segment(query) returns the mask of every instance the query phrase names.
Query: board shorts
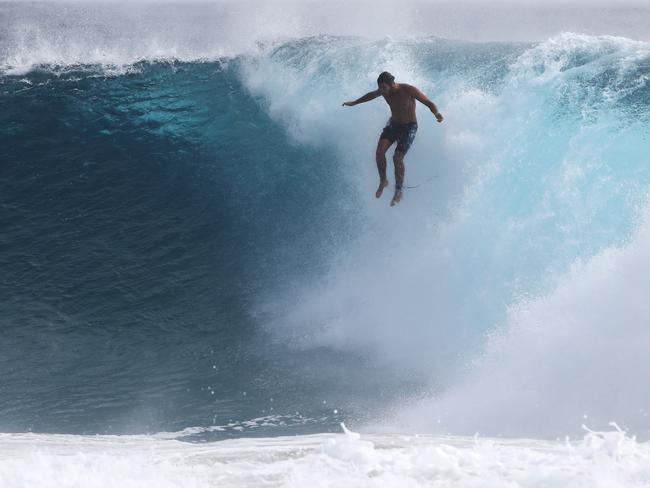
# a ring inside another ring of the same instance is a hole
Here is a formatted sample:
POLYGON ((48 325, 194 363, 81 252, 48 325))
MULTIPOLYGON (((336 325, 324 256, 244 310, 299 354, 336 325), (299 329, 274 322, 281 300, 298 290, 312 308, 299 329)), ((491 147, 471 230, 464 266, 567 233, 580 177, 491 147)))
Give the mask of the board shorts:
POLYGON ((380 135, 380 139, 388 139, 391 143, 397 141, 396 152, 398 151, 405 155, 412 144, 418 128, 417 122, 401 123, 392 122, 390 119, 380 135))

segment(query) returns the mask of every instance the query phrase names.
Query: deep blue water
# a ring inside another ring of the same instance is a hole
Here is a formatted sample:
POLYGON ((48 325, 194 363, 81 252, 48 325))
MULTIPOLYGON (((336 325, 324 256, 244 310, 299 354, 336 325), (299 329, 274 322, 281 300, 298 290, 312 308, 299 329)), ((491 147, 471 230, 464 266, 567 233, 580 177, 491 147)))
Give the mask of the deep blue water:
POLYGON ((295 145, 240 85, 236 65, 213 63, 142 64, 136 73, 113 77, 70 71, 59 77, 38 69, 24 76, 5 76, 0 83, 1 204, 2 334, 0 360, 3 373, 0 430, 87 432, 156 431, 250 419, 274 412, 328 418, 333 410, 309 398, 314 395, 333 402, 327 383, 336 381, 336 371, 314 372, 297 357, 285 358, 283 346, 258 333, 258 324, 250 312, 252 299, 264 289, 281 287, 292 280, 321 272, 328 245, 346 238, 350 220, 341 220, 333 230, 328 224, 341 196, 328 190, 330 185, 341 187, 331 152, 295 145), (319 375, 319 385, 311 385, 311 374, 319 375))
MULTIPOLYGON (((339 421, 377 423, 406 400, 453 391, 493 330, 504 323, 512 307, 555 290, 569 269, 614 246, 626 246, 637 228, 650 181, 648 108, 649 45, 627 39, 564 34, 536 44, 472 43, 430 37, 409 39, 320 36, 269 42, 243 54, 215 54, 193 53, 201 37, 190 37, 186 46, 167 45, 151 25, 139 32, 128 26, 115 32, 82 9, 79 24, 62 15, 52 20, 52 7, 33 13, 0 5, 0 19, 9 27, 0 38, 0 432, 137 433, 201 428, 197 440, 246 435, 275 435, 338 430, 339 421), (417 186, 396 210, 373 198, 376 181, 372 150, 388 112, 381 102, 343 110, 339 104, 372 88, 376 75, 385 68, 418 85, 437 101, 447 120, 439 126, 419 107, 420 130, 407 161, 407 183, 417 186)), ((556 426, 567 422, 558 408, 556 426)), ((564 386, 580 392, 579 382, 564 386)))

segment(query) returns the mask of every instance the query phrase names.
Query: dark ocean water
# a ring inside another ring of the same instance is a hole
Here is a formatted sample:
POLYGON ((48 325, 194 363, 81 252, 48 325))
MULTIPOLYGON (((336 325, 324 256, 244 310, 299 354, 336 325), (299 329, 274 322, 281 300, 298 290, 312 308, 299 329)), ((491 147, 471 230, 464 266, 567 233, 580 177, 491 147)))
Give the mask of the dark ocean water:
MULTIPOLYGON (((628 275, 615 263, 576 278, 585 263, 597 262, 639 241, 650 178, 649 44, 618 37, 562 34, 536 44, 463 42, 430 37, 401 39, 318 35, 285 39, 281 27, 259 45, 233 30, 216 7, 207 9, 228 35, 211 37, 214 24, 197 9, 149 9, 142 28, 119 8, 0 6, 0 88, 0 432, 89 433, 126 434, 184 430, 195 440, 337 431, 340 423, 375 425, 404 411, 405 423, 427 431, 553 436, 577 430, 588 413, 594 421, 626 420, 640 431, 648 426, 641 408, 647 398, 624 381, 647 369, 644 355, 624 354, 647 342, 642 280, 602 292, 599 283, 628 275), (418 135, 407 159, 407 184, 414 186, 397 209, 374 197, 376 178, 372 152, 388 110, 379 101, 349 110, 340 103, 368 91, 383 68, 419 86, 438 103, 447 120, 439 125, 420 107, 418 135), (582 308, 587 302, 608 308, 594 318, 582 308), (249 40, 225 55, 220 47, 240 38, 249 40), (418 411, 406 408, 424 396, 432 401, 418 411), (506 330, 503 351, 493 343, 506 330)), ((632 253, 633 268, 641 271, 650 260, 632 253)))
POLYGON ((255 298, 264 290, 282 288, 288 282, 321 272, 330 245, 346 237, 351 219, 338 219, 338 226, 328 225, 346 187, 338 178, 331 152, 296 146, 241 86, 235 65, 216 63, 142 63, 134 73, 111 77, 70 70, 59 76, 38 69, 24 76, 6 76, 0 81, 1 213, 0 255, 3 339, 0 343, 1 431, 115 432, 172 430, 193 425, 212 425, 277 413, 330 418, 332 410, 305 396, 334 400, 326 383, 336 380, 336 372, 312 372, 309 363, 283 354, 283 345, 259 334, 259 325, 251 312, 255 298), (312 385, 311 375, 319 376, 319 386, 312 385))

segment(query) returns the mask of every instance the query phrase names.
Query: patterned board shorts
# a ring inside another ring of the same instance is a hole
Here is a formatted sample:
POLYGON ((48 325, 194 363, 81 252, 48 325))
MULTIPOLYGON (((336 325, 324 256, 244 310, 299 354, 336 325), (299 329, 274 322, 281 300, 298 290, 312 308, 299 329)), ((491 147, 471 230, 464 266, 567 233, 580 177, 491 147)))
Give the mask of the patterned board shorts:
POLYGON ((406 154, 412 144, 417 131, 418 126, 416 122, 404 123, 397 123, 390 120, 384 128, 380 136, 380 139, 388 139, 391 143, 397 141, 396 151, 406 154))

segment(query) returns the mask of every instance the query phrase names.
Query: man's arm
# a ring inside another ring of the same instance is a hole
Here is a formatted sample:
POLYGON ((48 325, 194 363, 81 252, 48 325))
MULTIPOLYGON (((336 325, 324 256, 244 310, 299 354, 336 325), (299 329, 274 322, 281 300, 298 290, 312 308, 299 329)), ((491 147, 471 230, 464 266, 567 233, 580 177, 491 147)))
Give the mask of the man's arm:
POLYGON ((356 100, 352 101, 345 102, 341 105, 346 106, 352 106, 370 101, 380 96, 380 94, 379 90, 377 90, 369 92, 356 100))
POLYGON ((416 87, 408 85, 411 93, 414 98, 429 108, 436 118, 438 122, 443 122, 444 118, 438 110, 436 105, 430 100, 416 87))

